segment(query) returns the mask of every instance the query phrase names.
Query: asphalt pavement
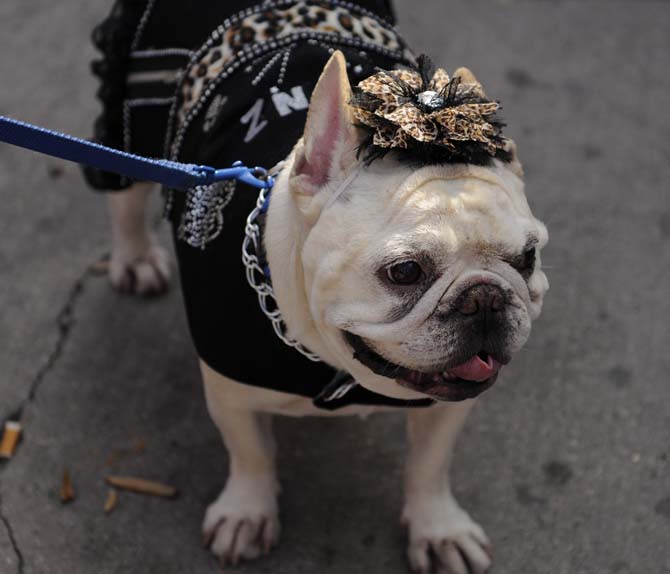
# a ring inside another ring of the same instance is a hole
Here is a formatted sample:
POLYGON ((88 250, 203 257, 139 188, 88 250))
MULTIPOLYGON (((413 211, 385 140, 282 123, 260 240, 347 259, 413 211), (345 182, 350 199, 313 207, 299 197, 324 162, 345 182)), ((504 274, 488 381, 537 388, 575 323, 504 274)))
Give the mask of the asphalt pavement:
MULTIPOLYGON (((490 95, 502 101, 509 134, 516 139, 527 174, 527 192, 533 211, 548 225, 550 241, 543 258, 552 287, 528 345, 481 400, 463 432, 454 461, 453 482, 458 499, 486 529, 493 542, 496 574, 670 574, 670 189, 670 33, 670 4, 662 1, 398 0, 399 27, 413 46, 450 70, 465 64, 484 82, 490 95)), ((0 464, 0 574, 215 573, 218 566, 200 544, 199 529, 204 510, 226 480, 227 460, 217 432, 208 417, 177 284, 164 298, 145 302, 118 295, 92 267, 109 249, 104 199, 86 190, 77 167, 0 144, 0 422, 20 410, 24 434, 14 459, 0 464), (140 475, 177 485, 182 495, 173 501, 123 493, 113 513, 102 512, 108 490, 102 478, 110 473, 140 475), (62 506, 58 490, 65 468, 71 475, 77 499, 62 506)), ((405 572, 403 532, 399 524, 404 436, 401 415, 378 415, 367 419, 277 420, 283 532, 281 544, 270 556, 233 571, 260 574, 405 572)), ((3 0, 0 4, 0 113, 87 137, 98 110, 88 63, 93 56, 89 31, 108 9, 108 2, 3 0)))

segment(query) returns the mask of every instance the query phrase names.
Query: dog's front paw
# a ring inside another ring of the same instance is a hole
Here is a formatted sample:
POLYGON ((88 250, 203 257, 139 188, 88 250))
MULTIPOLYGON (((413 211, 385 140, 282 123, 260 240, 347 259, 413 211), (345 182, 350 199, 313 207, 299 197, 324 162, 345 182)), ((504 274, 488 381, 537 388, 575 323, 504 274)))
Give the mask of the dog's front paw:
POLYGON ((413 571, 423 574, 433 571, 439 574, 482 574, 488 571, 491 565, 489 540, 481 527, 473 521, 467 513, 461 509, 450 494, 444 495, 420 497, 406 504, 403 513, 403 523, 408 527, 409 543, 407 551, 410 565, 413 571))
POLYGON ((240 559, 253 559, 263 554, 267 554, 278 541, 280 530, 276 497, 277 486, 274 480, 252 480, 244 478, 231 478, 222 493, 207 509, 203 525, 203 536, 205 545, 210 547, 213 554, 220 560, 222 568, 229 564, 236 565, 240 559))
POLYGON ((140 254, 134 253, 129 249, 117 249, 112 251, 109 263, 109 278, 113 287, 121 292, 146 296, 158 295, 166 291, 169 286, 171 272, 168 255, 165 249, 154 244, 140 254))

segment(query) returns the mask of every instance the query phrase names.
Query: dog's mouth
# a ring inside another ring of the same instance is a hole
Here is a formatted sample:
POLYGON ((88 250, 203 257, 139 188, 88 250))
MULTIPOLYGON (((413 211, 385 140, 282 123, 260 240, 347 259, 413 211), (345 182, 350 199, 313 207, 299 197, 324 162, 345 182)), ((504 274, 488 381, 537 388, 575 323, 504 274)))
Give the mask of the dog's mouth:
POLYGON ((504 362, 495 358, 485 351, 481 351, 459 364, 433 372, 414 370, 394 364, 385 359, 370 347, 362 338, 346 331, 345 336, 354 351, 354 358, 379 375, 393 379, 401 386, 424 394, 434 399, 442 401, 459 401, 474 398, 488 389, 493 385, 504 362))
POLYGON ((476 397, 494 384, 502 364, 487 353, 481 351, 468 360, 452 368, 433 373, 428 373, 406 369, 395 381, 402 386, 428 395, 439 400, 450 401, 459 401, 476 397))

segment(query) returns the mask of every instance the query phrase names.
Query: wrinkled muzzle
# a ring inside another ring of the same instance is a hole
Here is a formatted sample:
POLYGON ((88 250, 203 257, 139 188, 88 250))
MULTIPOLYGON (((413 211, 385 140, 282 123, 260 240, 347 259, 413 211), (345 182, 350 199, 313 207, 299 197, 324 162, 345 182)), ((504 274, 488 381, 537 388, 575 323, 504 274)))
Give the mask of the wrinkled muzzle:
MULTIPOLYGON (((418 323, 398 339, 399 330, 394 326, 388 329, 381 340, 365 334, 365 327, 347 331, 345 337, 354 351, 354 358, 378 375, 393 379, 402 386, 440 400, 456 401, 475 397, 493 385, 501 368, 511 360, 513 353, 519 350, 529 336, 531 323, 526 302, 507 281, 492 273, 480 273, 451 283, 422 322, 417 315, 414 319, 418 323)), ((399 323, 410 323, 407 315, 399 323)), ((415 307, 409 315, 419 310, 415 307)), ((423 300, 416 307, 424 306, 423 300)), ((431 299, 431 293, 423 297, 431 299)))

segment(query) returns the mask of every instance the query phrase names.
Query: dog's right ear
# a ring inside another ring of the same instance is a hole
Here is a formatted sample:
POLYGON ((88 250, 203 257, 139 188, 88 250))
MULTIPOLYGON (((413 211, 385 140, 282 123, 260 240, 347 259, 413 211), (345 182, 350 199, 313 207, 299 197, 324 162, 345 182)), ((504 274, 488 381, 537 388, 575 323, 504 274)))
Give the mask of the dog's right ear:
POLYGON ((313 196, 328 180, 337 178, 355 158, 356 148, 359 144, 357 130, 354 126, 348 103, 351 97, 351 89, 347 75, 345 58, 341 51, 336 51, 326 64, 312 94, 303 137, 296 150, 295 159, 290 177, 290 187, 298 193, 313 196))
MULTIPOLYGON (((503 164, 505 168, 509 170, 523 180, 524 175, 523 168, 519 159, 516 145, 514 141, 508 138, 505 139, 504 150, 510 155, 510 161, 503 164)), ((474 85, 485 97, 485 93, 481 84, 472 72, 472 71, 465 67, 460 67, 454 73, 454 78, 459 78, 463 84, 469 84, 474 85)))
POLYGON ((505 145, 504 149, 510 156, 510 161, 505 163, 502 165, 508 169, 517 176, 522 179, 524 178, 524 171, 521 163, 518 156, 517 146, 513 140, 506 138, 504 146, 505 145))
POLYGON ((485 93, 481 84, 477 79, 470 69, 465 67, 460 67, 453 73, 454 79, 458 78, 462 84, 467 85, 474 85, 479 92, 485 97, 485 93))

